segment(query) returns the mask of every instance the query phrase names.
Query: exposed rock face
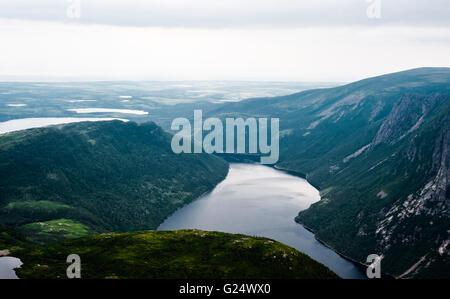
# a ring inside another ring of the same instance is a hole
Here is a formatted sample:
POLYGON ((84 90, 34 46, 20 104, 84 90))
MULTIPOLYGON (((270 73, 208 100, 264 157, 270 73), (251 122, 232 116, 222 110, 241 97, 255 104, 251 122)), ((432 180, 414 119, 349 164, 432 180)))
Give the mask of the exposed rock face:
MULTIPOLYGON (((427 146, 434 146, 430 163, 429 173, 432 174, 425 185, 420 188, 417 192, 410 194, 405 198, 398 199, 377 223, 376 234, 377 240, 380 250, 388 253, 391 248, 400 244, 406 248, 428 243, 429 248, 427 252, 399 277, 414 277, 425 268, 431 267, 434 263, 447 264, 450 257, 448 245, 450 241, 450 231, 439 229, 439 226, 444 227, 450 223, 449 198, 450 174, 450 113, 443 120, 442 125, 435 141, 427 146), (429 243, 430 238, 435 242, 429 243)), ((421 154, 420 144, 418 145, 413 138, 408 149, 408 160, 412 163, 417 162, 422 163, 424 158, 421 154)))
POLYGON ((395 105, 391 112, 381 126, 374 139, 372 145, 377 145, 381 143, 394 143, 400 139, 404 138, 408 134, 416 130, 424 121, 424 120, 433 109, 444 101, 448 100, 448 96, 436 94, 430 96, 414 94, 406 94, 400 98, 400 99, 395 105))
MULTIPOLYGON (((345 187, 350 182, 355 182, 354 188, 361 188, 363 195, 370 186, 360 186, 362 179, 355 179, 350 172, 341 182, 337 170, 344 174, 346 167, 352 168, 352 162, 363 163, 354 168, 354 172, 364 173, 365 163, 372 163, 365 173, 378 171, 374 178, 375 186, 379 187, 373 194, 377 199, 369 202, 370 195, 362 196, 361 200, 367 201, 366 207, 374 206, 368 210, 360 210, 357 218, 348 227, 355 230, 352 237, 349 233, 347 241, 362 245, 383 256, 384 271, 400 278, 434 277, 438 278, 449 277, 450 261, 450 231, 449 227, 450 221, 449 201, 450 195, 450 109, 450 95, 434 93, 429 94, 405 93, 394 102, 392 108, 382 121, 371 142, 361 147, 341 160, 344 164, 336 164, 329 168, 329 173, 337 176, 338 187, 345 187), (381 176, 391 178, 378 186, 376 180, 382 180, 381 176), (372 237, 375 241, 373 245, 365 245, 372 237), (397 187, 389 187, 394 181, 397 187), (386 202, 384 206, 376 202, 386 202)), ((307 217, 299 219, 307 224, 325 223, 314 209, 338 209, 342 213, 347 213, 338 202, 332 208, 333 201, 328 200, 318 204, 307 217)), ((331 237, 333 229, 331 228, 324 233, 326 241, 332 240, 342 252, 357 257, 364 263, 363 256, 348 245, 339 247, 340 241, 331 237)), ((337 193, 332 194, 331 199, 336 198, 342 200, 337 193)), ((348 206, 357 206, 358 202, 354 201, 348 206)), ((377 104, 374 109, 379 110, 381 105, 377 104)), ((373 109, 369 121, 373 120, 373 109)), ((351 194, 355 191, 350 192, 341 194, 351 194)))

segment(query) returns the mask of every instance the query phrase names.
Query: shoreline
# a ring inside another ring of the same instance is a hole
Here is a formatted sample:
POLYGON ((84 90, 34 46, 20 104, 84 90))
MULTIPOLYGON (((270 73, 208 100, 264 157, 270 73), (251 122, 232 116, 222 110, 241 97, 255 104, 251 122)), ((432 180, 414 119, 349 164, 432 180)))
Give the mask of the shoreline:
POLYGON ((152 230, 158 231, 160 226, 169 218, 179 210, 192 203, 200 199, 206 195, 210 193, 221 183, 226 179, 228 175, 230 170, 230 166, 229 163, 231 163, 227 161, 228 163, 228 167, 227 172, 224 178, 215 184, 212 189, 204 192, 200 195, 196 197, 192 200, 188 202, 185 203, 174 211, 171 214, 164 218, 164 220, 160 223, 158 225, 155 229, 152 230))
MULTIPOLYGON (((352 258, 348 256, 343 254, 330 245, 324 241, 318 238, 316 233, 313 229, 298 221, 294 217, 294 221, 300 225, 313 234, 315 239, 320 243, 334 252, 346 260, 354 264, 362 273, 364 275, 369 265, 367 265, 352 258)), ((277 165, 272 165, 273 168, 304 179, 315 188, 320 192, 320 188, 311 183, 307 178, 307 174, 294 170, 286 168, 281 167, 277 165)), ((391 275, 387 273, 381 272, 382 279, 396 279, 395 276, 391 275)))
MULTIPOLYGON (((295 220, 296 224, 297 223, 313 234, 315 239, 320 243, 333 251, 343 258, 354 264, 361 270, 362 270, 366 271, 369 265, 367 265, 337 251, 336 249, 324 241, 318 238, 316 232, 311 228, 302 223, 295 220)), ((396 277, 390 274, 381 271, 381 279, 397 279, 396 277)))
MULTIPOLYGON (((344 259, 352 263, 360 270, 362 275, 365 276, 365 272, 368 266, 356 260, 341 253, 331 246, 322 240, 319 239, 313 229, 299 222, 294 218, 295 222, 300 225, 313 234, 315 239, 324 246, 331 250, 337 254, 344 259)), ((307 174, 296 170, 285 168, 275 164, 271 165, 264 165, 266 166, 286 173, 303 179, 305 180, 320 192, 320 189, 309 181, 307 174)), ((231 163, 253 163, 255 162, 248 159, 248 155, 243 157, 238 154, 234 154, 230 155, 223 155, 220 157, 231 163)), ((383 276, 386 275, 393 278, 394 277, 387 274, 382 273, 383 276)), ((254 157, 257 155, 251 155, 254 157)))
POLYGON ((316 232, 311 228, 302 223, 295 220, 296 224, 297 223, 313 234, 315 239, 320 243, 326 247, 330 249, 337 254, 343 258, 351 262, 357 266, 360 270, 366 270, 368 267, 368 265, 362 263, 350 257, 343 254, 338 251, 333 247, 324 241, 318 238, 316 232))

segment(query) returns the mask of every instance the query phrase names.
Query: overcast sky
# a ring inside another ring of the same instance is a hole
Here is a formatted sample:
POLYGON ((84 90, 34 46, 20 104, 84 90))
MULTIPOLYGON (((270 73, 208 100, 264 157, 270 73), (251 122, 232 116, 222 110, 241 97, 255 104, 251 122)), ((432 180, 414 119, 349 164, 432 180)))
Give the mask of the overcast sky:
POLYGON ((0 80, 49 79, 106 80, 233 80, 312 81, 349 81, 385 73, 423 66, 450 66, 450 0, 444 0, 203 0, 9 0, 0 0, 0 80))

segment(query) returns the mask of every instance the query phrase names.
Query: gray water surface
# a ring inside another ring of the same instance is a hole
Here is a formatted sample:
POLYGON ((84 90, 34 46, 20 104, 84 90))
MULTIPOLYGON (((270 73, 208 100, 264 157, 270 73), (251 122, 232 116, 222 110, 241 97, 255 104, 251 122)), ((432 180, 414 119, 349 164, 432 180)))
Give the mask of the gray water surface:
POLYGON ((0 279, 18 279, 18 278, 14 270, 14 269, 19 267, 23 264, 22 263, 18 258, 6 256, 7 257, 0 257, 0 279))
POLYGON ((316 240, 313 234, 293 220, 299 211, 306 209, 313 203, 321 199, 318 191, 305 180, 266 166, 254 164, 231 163, 228 176, 209 193, 177 211, 159 226, 158 230, 185 229, 193 228, 212 231, 218 231, 268 237, 293 247, 325 265, 343 278, 364 278, 354 264, 346 260, 316 240))

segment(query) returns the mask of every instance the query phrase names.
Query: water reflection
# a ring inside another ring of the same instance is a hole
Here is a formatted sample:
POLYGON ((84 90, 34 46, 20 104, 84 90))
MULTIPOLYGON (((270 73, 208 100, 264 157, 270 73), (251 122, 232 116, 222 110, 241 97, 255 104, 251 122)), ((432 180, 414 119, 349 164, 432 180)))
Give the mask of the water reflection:
POLYGON ((300 210, 304 210, 320 199, 319 191, 312 186, 305 180, 265 166, 254 164, 244 164, 236 163, 230 165, 230 171, 226 179, 222 182, 211 192, 176 212, 157 228, 161 230, 193 228, 268 237, 289 245, 308 255, 327 266, 340 276, 344 278, 363 278, 360 271, 354 265, 323 245, 315 239, 313 234, 293 221, 300 210))

